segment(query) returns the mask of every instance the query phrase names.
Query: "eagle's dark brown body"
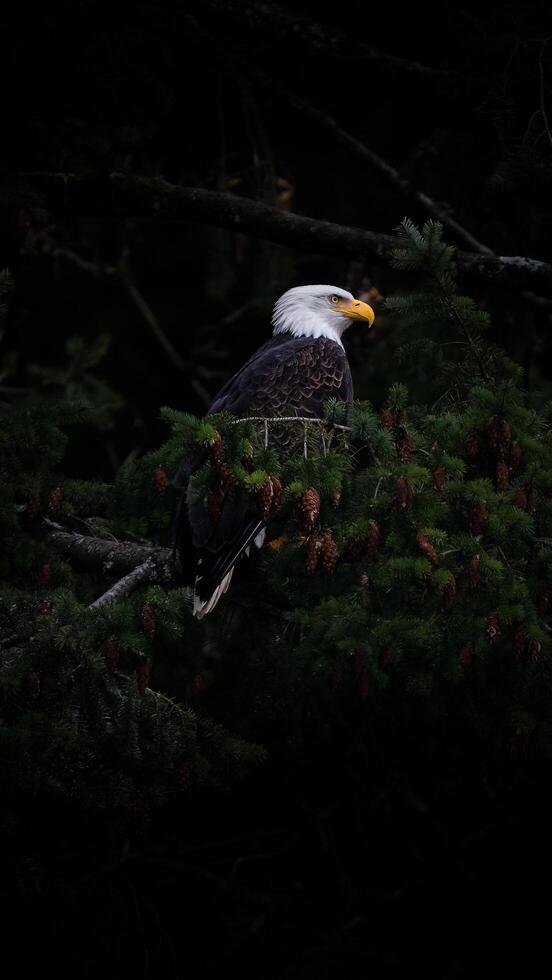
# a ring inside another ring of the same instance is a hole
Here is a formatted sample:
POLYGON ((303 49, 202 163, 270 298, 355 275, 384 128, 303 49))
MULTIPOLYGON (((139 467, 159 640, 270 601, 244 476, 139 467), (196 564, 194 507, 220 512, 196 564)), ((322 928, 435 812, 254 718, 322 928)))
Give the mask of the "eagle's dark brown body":
MULTIPOLYGON (((351 406, 353 397, 351 373, 344 349, 339 343, 327 338, 297 338, 285 333, 270 338, 223 387, 210 406, 209 413, 228 412, 241 417, 252 415, 272 418, 277 416, 322 417, 324 402, 334 398, 351 406)), ((210 522, 203 501, 195 501, 188 488, 186 514, 181 513, 180 523, 187 518, 195 555, 195 591, 200 604, 206 603, 222 583, 227 586, 229 579, 225 578, 245 551, 262 531, 265 526, 247 495, 224 499, 219 520, 214 528, 210 522)), ((204 457, 189 462, 186 468, 188 478, 203 461, 204 457)), ((179 528, 180 550, 188 536, 179 528)))

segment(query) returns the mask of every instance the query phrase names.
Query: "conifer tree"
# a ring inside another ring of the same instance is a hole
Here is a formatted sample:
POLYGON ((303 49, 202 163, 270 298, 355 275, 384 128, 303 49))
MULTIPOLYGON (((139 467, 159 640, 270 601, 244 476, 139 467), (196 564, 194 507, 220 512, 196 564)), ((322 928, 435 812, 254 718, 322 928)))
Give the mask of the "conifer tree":
POLYGON ((350 427, 337 404, 327 403, 325 419, 289 424, 293 451, 279 459, 272 420, 239 420, 225 414, 198 419, 170 407, 161 411, 172 432, 160 448, 122 466, 113 485, 75 480, 63 472, 63 455, 73 422, 96 424, 109 398, 93 374, 100 355, 72 342, 67 353, 79 362, 35 395, 2 408, 3 584, 0 594, 3 772, 11 802, 39 793, 71 797, 141 818, 147 809, 197 785, 223 785, 286 744, 296 751, 312 731, 327 732, 327 717, 355 718, 361 737, 382 737, 423 717, 433 726, 450 725, 456 747, 480 741, 494 750, 550 753, 550 604, 552 600, 552 448, 546 407, 541 415, 527 404, 519 368, 485 340, 487 317, 454 284, 454 250, 442 241, 440 225, 429 222, 420 230, 405 220, 394 264, 416 281, 416 292, 387 300, 387 308, 409 339, 410 356, 425 362, 433 379, 424 404, 411 404, 398 367, 384 405, 356 402, 350 427), (246 561, 231 592, 202 624, 193 620, 191 594, 170 554, 171 529, 180 491, 176 479, 183 457, 200 446, 206 450, 204 464, 193 478, 193 492, 202 498, 214 525, 225 494, 244 494, 269 522, 269 542, 259 558, 246 561))

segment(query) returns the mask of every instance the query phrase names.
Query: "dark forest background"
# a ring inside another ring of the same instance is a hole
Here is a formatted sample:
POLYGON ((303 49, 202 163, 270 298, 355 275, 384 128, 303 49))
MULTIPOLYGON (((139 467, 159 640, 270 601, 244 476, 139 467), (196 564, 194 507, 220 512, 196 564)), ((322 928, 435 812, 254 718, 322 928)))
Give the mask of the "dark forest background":
MULTIPOLYGON (((38 7, 23 1, 3 8, 0 216, 0 265, 14 277, 0 337, 0 398, 7 404, 30 391, 75 385, 100 409, 95 426, 73 432, 63 466, 74 477, 112 481, 124 463, 157 447, 166 436, 160 405, 203 415, 218 388, 269 335, 274 299, 292 285, 320 282, 342 286, 373 303, 377 321, 372 333, 355 326, 346 336, 356 395, 380 407, 392 382, 407 382, 413 402, 423 403, 430 378, 412 359, 400 361, 398 331, 383 302, 409 278, 375 255, 353 255, 298 247, 216 226, 218 220, 173 220, 104 207, 100 180, 114 172, 251 198, 282 211, 390 235, 406 214, 420 224, 429 216, 418 195, 428 194, 445 223, 444 238, 464 251, 552 260, 552 22, 545 3, 402 5, 345 0, 326 8, 315 2, 201 0, 185 3, 55 3, 38 7), (42 174, 78 175, 91 180, 81 209, 50 190, 42 174), (79 364, 79 341, 97 345, 89 363, 79 364)), ((35 814, 27 871, 6 879, 4 924, 23 972, 37 965, 88 977, 212 976, 230 967, 257 977, 462 977, 517 962, 527 975, 550 905, 540 892, 549 874, 548 770, 531 772, 519 788, 514 780, 494 810, 468 771, 461 798, 451 790, 438 815, 398 784, 382 798, 381 781, 365 787, 340 768, 340 749, 331 760, 315 756, 291 771, 276 757, 229 793, 206 792, 154 814, 148 830, 136 840, 77 813, 71 829, 56 813, 35 814), (33 870, 37 853, 42 861, 38 885, 33 870)), ((463 287, 491 317, 490 339, 521 364, 530 404, 540 407, 552 394, 550 292, 471 277, 463 287)), ((429 759, 418 779, 429 794, 438 779, 429 759)))

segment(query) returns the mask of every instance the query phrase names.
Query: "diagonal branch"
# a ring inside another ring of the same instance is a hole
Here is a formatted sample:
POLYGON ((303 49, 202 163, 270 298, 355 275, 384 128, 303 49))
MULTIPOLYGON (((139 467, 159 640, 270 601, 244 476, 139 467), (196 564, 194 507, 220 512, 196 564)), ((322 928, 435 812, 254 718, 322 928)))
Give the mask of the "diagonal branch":
MULTIPOLYGON (((63 215, 93 214, 153 217, 165 220, 193 220, 218 227, 223 227, 292 247, 305 249, 315 253, 357 258, 368 257, 382 264, 388 262, 399 243, 393 236, 293 214, 250 199, 231 194, 171 184, 160 178, 140 177, 118 173, 87 176, 42 173, 22 176, 26 184, 42 190, 46 205, 51 212, 63 215)), ((466 279, 517 290, 534 290, 548 296, 552 295, 552 264, 523 256, 499 256, 457 251, 455 261, 458 273, 466 279)))
POLYGON ((410 181, 384 159, 364 143, 339 126, 333 118, 300 97, 279 82, 259 70, 255 69, 250 73, 266 90, 271 92, 302 115, 310 119, 331 136, 335 143, 344 147, 351 155, 365 164, 380 176, 387 185, 391 187, 407 200, 420 207, 427 213, 437 220, 461 242, 471 250, 483 254, 493 254, 491 249, 482 243, 467 229, 454 219, 447 207, 436 202, 428 195, 416 189, 410 181))

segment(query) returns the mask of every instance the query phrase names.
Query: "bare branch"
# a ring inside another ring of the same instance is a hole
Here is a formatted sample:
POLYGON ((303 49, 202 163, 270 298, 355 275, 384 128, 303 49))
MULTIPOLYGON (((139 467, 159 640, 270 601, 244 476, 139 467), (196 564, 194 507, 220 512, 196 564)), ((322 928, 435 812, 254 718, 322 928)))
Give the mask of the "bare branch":
POLYGON ((54 548, 74 563, 86 569, 96 569, 110 575, 124 575, 140 566, 149 565, 151 569, 151 580, 170 582, 175 578, 176 572, 171 549, 150 547, 126 541, 120 541, 78 534, 68 530, 45 516, 42 521, 43 533, 54 548))
POLYGON ((155 564, 148 558, 144 563, 138 566, 132 571, 116 582, 103 594, 90 604, 89 608, 97 608, 113 604, 133 592, 140 586, 157 578, 157 573, 155 564))
POLYGON ((340 127, 333 118, 312 105, 260 70, 253 70, 252 75, 261 85, 291 106, 302 115, 310 119, 331 136, 334 142, 342 146, 355 157, 379 175, 383 180, 403 197, 421 208, 438 221, 460 241, 473 250, 482 254, 493 254, 491 249, 481 242, 456 220, 452 216, 447 206, 439 204, 428 195, 416 189, 407 178, 365 144, 340 127))
POLYGON ((463 81, 459 73, 450 69, 436 68, 393 55, 372 46, 357 37, 351 36, 326 24, 319 23, 309 16, 302 16, 300 12, 287 10, 272 0, 256 0, 249 2, 242 0, 199 0, 197 6, 214 12, 218 16, 230 17, 254 30, 268 33, 271 39, 308 50, 310 54, 345 62, 349 66, 353 63, 374 65, 379 71, 384 70, 394 75, 431 81, 438 81, 441 86, 449 84, 457 88, 463 81))
MULTIPOLYGON (((219 227, 223 227, 292 247, 301 248, 317 253, 349 257, 370 257, 373 261, 384 263, 389 261, 398 242, 393 236, 297 215, 237 195, 171 184, 160 178, 145 178, 115 173, 110 175, 83 176, 51 174, 25 175, 24 180, 44 193, 47 206, 53 213, 74 215, 97 214, 127 216, 145 216, 168 220, 193 220, 219 227)), ((518 290, 534 290, 545 295, 552 295, 552 265, 540 260, 519 256, 497 256, 457 251, 455 261, 458 273, 466 279, 518 290)))

